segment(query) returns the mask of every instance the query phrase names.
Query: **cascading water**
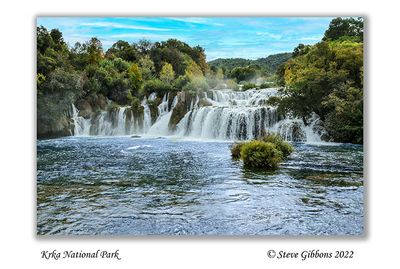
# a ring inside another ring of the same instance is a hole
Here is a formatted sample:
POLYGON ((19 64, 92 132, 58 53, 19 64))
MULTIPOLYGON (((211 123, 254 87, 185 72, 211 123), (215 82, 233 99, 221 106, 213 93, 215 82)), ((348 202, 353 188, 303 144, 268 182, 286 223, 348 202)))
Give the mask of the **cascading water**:
POLYGON ((73 103, 72 105, 72 118, 74 122, 74 135, 89 135, 90 125, 90 119, 86 119, 80 116, 78 116, 79 114, 79 112, 73 103))
POLYGON ((165 94, 163 99, 161 103, 158 107, 158 110, 159 116, 157 120, 153 126, 150 129, 147 134, 150 135, 161 136, 170 135, 171 133, 169 129, 169 122, 172 114, 172 110, 173 110, 177 102, 177 96, 175 96, 170 111, 168 108, 169 98, 169 94, 165 94))
POLYGON ((191 99, 186 113, 172 131, 170 127, 171 114, 179 101, 177 94, 174 98, 171 105, 169 105, 170 98, 169 93, 164 95, 157 109, 157 115, 151 115, 151 110, 149 106, 149 101, 155 101, 158 96, 154 93, 142 100, 143 114, 134 114, 129 107, 123 107, 115 108, 109 111, 102 111, 93 115, 88 119, 79 116, 79 112, 73 105, 72 114, 75 125, 74 135, 131 135, 135 134, 155 136, 166 136, 170 135, 203 139, 240 140, 247 140, 256 138, 268 132, 278 133, 287 141, 298 141, 319 142, 321 136, 324 132, 317 115, 313 115, 308 125, 298 118, 286 118, 279 121, 275 107, 265 105, 269 97, 278 95, 275 88, 257 90, 253 89, 241 92, 230 90, 214 90, 206 92, 191 99), (157 119, 152 124, 152 118, 157 119))
POLYGON ((229 90, 213 90, 209 98, 207 93, 204 98, 206 103, 211 105, 200 107, 198 97, 191 110, 187 113, 177 127, 177 133, 182 136, 188 136, 198 138, 214 139, 233 140, 246 140, 255 138, 261 135, 267 131, 268 127, 276 122, 276 108, 265 106, 265 102, 271 96, 276 94, 276 89, 265 89, 263 90, 249 90, 244 92, 240 92, 229 90))

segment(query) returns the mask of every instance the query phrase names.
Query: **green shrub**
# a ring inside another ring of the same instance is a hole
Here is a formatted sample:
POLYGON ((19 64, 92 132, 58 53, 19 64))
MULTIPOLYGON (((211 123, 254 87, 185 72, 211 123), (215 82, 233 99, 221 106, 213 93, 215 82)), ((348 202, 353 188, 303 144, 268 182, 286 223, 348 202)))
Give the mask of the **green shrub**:
POLYGON ((262 141, 274 144, 278 150, 282 152, 283 157, 286 158, 294 151, 293 146, 289 143, 283 140, 282 137, 276 134, 269 134, 261 138, 262 141))
POLYGON ((282 152, 278 150, 274 144, 267 142, 259 141, 255 140, 246 143, 241 146, 240 154, 243 161, 245 167, 256 168, 262 168, 270 170, 276 169, 281 161, 283 160, 283 156, 282 152))
POLYGON ((238 159, 241 157, 241 153, 240 155, 241 149, 244 143, 234 143, 231 148, 231 154, 233 158, 238 159))
POLYGON ((253 83, 247 83, 243 85, 242 90, 244 91, 250 89, 256 89, 257 87, 257 85, 253 83))
POLYGON ((171 85, 164 82, 158 79, 151 79, 153 80, 146 81, 143 87, 142 92, 143 95, 148 95, 154 92, 157 93, 157 96, 164 96, 164 94, 173 90, 171 85))
POLYGON ((269 88, 273 86, 273 82, 265 82, 259 85, 260 90, 261 89, 264 89, 269 88))

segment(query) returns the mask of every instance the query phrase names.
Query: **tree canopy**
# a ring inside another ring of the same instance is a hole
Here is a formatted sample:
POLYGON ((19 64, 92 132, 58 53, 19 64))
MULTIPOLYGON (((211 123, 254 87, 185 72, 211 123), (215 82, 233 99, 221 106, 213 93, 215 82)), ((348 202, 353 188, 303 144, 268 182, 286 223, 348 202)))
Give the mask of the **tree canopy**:
POLYGON ((331 22, 329 27, 326 31, 322 41, 312 46, 299 45, 294 50, 292 59, 288 61, 277 70, 277 81, 283 87, 281 91, 284 96, 278 100, 272 99, 273 104, 279 104, 280 110, 286 113, 290 112, 306 120, 312 113, 316 113, 325 122, 325 126, 334 141, 357 143, 362 143, 363 139, 363 64, 362 19, 346 18, 336 18, 331 22))

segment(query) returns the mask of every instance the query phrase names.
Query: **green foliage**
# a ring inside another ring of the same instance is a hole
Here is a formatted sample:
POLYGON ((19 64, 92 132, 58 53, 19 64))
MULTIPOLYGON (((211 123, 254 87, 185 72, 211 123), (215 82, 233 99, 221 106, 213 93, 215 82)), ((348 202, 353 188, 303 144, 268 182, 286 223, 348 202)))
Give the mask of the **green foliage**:
POLYGON ((294 58, 308 53, 310 50, 312 46, 310 45, 299 44, 294 50, 292 54, 293 59, 294 58))
POLYGON ((64 69, 58 68, 54 70, 44 82, 39 89, 41 93, 45 94, 50 93, 60 92, 67 93, 71 93, 74 95, 79 96, 82 92, 83 82, 82 78, 79 73, 64 69))
POLYGON ((334 19, 330 23, 329 27, 326 31, 323 38, 324 41, 329 41, 341 39, 344 37, 354 37, 353 42, 363 42, 363 17, 353 18, 343 18, 339 17, 334 19))
POLYGON ((249 66, 245 66, 247 67, 236 67, 231 70, 228 76, 231 78, 237 79, 236 80, 237 82, 246 81, 250 80, 256 77, 257 73, 257 72, 256 68, 249 66))
POLYGON ((277 168, 280 162, 287 158, 292 153, 294 149, 292 145, 285 141, 278 135, 273 134, 269 134, 258 139, 246 142, 234 143, 231 147, 231 152, 232 158, 237 159, 242 159, 244 163, 245 167, 256 168, 261 168, 269 170, 273 170, 277 168))
POLYGON ((47 29, 45 27, 41 26, 40 26, 38 27, 37 28, 37 49, 38 53, 43 54, 44 54, 47 49, 53 45, 53 41, 51 36, 47 29))
POLYGON ((174 78, 175 74, 171 64, 167 63, 165 63, 162 68, 160 72, 160 80, 161 80, 166 83, 171 83, 174 78))
POLYGON ((362 144, 363 142, 363 90, 346 85, 342 85, 333 91, 322 104, 325 107, 330 111, 326 116, 325 127, 335 141, 362 144))
MULTIPOLYGON (((230 74, 233 69, 239 67, 239 68, 250 67, 256 70, 256 72, 262 76, 268 77, 274 74, 278 67, 288 60, 292 57, 292 53, 281 53, 277 54, 271 55, 265 58, 260 58, 256 60, 251 60, 239 58, 218 59, 211 61, 208 63, 211 69, 215 72, 219 69, 226 74, 230 74)), ((239 82, 244 79, 240 79, 239 82)))
POLYGON ((172 91, 173 89, 171 85, 164 82, 158 79, 153 79, 145 82, 142 90, 142 94, 144 95, 148 95, 154 92, 157 93, 157 96, 162 96, 166 93, 172 91))
MULTIPOLYGON (((68 115, 72 103, 90 104, 90 100, 102 100, 102 104, 109 99, 117 105, 131 105, 133 113, 139 113, 142 107, 138 99, 155 91, 159 97, 170 91, 180 90, 190 83, 186 88, 199 89, 209 89, 204 75, 209 73, 209 68, 205 56, 204 49, 198 46, 192 47, 185 43, 174 39, 155 43, 145 40, 141 40, 135 44, 120 40, 116 42, 104 53, 100 40, 95 37, 83 43, 77 42, 71 49, 64 41, 62 33, 57 29, 48 30, 42 26, 37 26, 37 73, 36 78, 38 95, 38 119, 42 123, 38 127, 38 134, 53 133, 67 135, 71 130, 71 124, 68 115), (179 78, 174 80, 176 74, 179 78), (162 79, 154 79, 158 77, 162 79)), ((87 113, 91 113, 92 109, 86 109, 87 113)), ((90 107, 99 109, 98 105, 90 107)))
POLYGON ((246 143, 241 146, 240 154, 243 161, 245 167, 252 168, 260 168, 270 170, 275 170, 283 159, 282 152, 278 150, 274 144, 266 142, 254 140, 246 143))
POLYGON ((278 150, 282 152, 283 158, 287 158, 293 151, 294 150, 293 146, 289 143, 283 140, 282 137, 277 134, 269 134, 261 138, 262 141, 271 143, 275 145, 278 150))
POLYGON ((139 57, 139 53, 135 47, 136 46, 130 45, 128 42, 120 40, 115 43, 108 49, 106 53, 106 57, 111 59, 116 58, 120 58, 126 61, 132 62, 136 61, 139 57))
POLYGON ((40 86, 44 81, 45 83, 46 78, 43 74, 39 73, 37 75, 37 85, 40 86))
POLYGON ((224 73, 222 68, 218 68, 216 72, 215 77, 217 80, 221 80, 224 79, 224 73))
POLYGON ((278 84, 285 87, 281 89, 282 97, 269 100, 270 105, 278 105, 278 113, 286 113, 290 112, 304 120, 314 112, 325 122, 325 127, 334 141, 343 142, 362 143, 363 131, 363 54, 362 31, 362 19, 349 18, 349 19, 336 18, 331 23, 330 28, 326 31, 324 40, 313 46, 305 46, 301 44, 295 49, 293 58, 277 69, 276 75, 278 84))
POLYGON ((173 88, 177 91, 183 90, 181 89, 190 82, 190 80, 187 76, 183 75, 180 76, 175 80, 173 84, 173 88))
POLYGON ((136 94, 138 93, 143 83, 142 75, 137 64, 132 64, 128 70, 128 73, 130 81, 131 87, 131 91, 135 93, 136 94))
POLYGON ((146 80, 152 79, 154 75, 155 70, 154 63, 148 55, 145 55, 139 59, 138 64, 139 67, 141 71, 143 79, 146 80))
POLYGON ((252 83, 247 83, 243 85, 242 90, 245 90, 258 88, 256 84, 252 83))
POLYGON ((101 41, 95 37, 93 37, 86 43, 85 44, 86 54, 86 60, 87 64, 98 64, 101 60, 103 57, 103 51, 101 41))
POLYGON ((203 74, 200 68, 193 60, 189 59, 187 61, 187 66, 185 70, 185 76, 186 76, 191 80, 198 77, 203 77, 203 74))
POLYGON ((131 107, 131 110, 135 116, 139 115, 140 114, 144 111, 144 107, 142 106, 140 101, 137 97, 133 96, 129 93, 128 92, 127 100, 128 98, 128 103, 131 107))

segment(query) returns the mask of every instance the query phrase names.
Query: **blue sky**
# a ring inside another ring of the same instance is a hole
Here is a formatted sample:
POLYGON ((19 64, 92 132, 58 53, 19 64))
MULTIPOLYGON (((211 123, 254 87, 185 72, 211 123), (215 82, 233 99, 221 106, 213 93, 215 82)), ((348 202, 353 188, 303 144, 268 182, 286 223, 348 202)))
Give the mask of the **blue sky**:
POLYGON ((63 33, 64 39, 70 46, 77 42, 84 42, 95 36, 100 39, 105 50, 118 40, 124 40, 130 42, 136 42, 142 38, 154 41, 163 41, 171 38, 175 38, 185 42, 192 46, 199 45, 206 49, 207 60, 212 60, 218 58, 238 58, 255 59, 282 52, 291 52, 299 43, 312 44, 319 42, 333 17, 326 17, 204 17, 173 17, 169 18, 157 17, 133 17, 129 18, 117 17, 112 18, 90 17, 37 17, 37 24, 42 25, 49 29, 57 28, 63 33))

